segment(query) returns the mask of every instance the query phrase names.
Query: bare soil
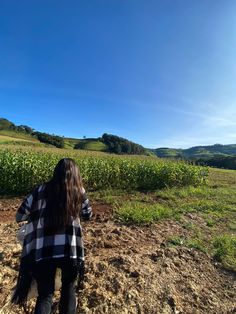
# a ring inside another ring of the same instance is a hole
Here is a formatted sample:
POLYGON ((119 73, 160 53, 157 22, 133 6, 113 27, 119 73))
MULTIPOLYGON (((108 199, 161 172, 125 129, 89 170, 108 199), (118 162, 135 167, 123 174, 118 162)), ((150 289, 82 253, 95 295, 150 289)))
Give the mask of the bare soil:
MULTIPOLYGON (((208 255, 195 249, 191 249, 183 247, 170 247, 167 243, 167 239, 172 235, 183 236, 190 232, 185 229, 176 221, 167 220, 148 227, 127 226, 116 223, 112 220, 112 209, 108 204, 98 202, 93 204, 94 216, 91 221, 83 223, 84 240, 86 249, 86 271, 83 289, 79 292, 78 303, 78 313, 101 313, 118 314, 131 313, 164 314, 186 314, 191 313, 196 314, 200 313, 229 314, 236 313, 236 275, 226 271, 208 255)), ((7 305, 16 280, 21 248, 16 239, 16 233, 19 227, 14 221, 15 213, 21 201, 18 197, 13 199, 0 199, 0 261, 1 265, 0 272, 0 313, 24 313, 24 310, 7 305)), ((35 300, 30 300, 30 307, 32 310, 35 300)), ((190 219, 199 219, 194 216, 190 219)))

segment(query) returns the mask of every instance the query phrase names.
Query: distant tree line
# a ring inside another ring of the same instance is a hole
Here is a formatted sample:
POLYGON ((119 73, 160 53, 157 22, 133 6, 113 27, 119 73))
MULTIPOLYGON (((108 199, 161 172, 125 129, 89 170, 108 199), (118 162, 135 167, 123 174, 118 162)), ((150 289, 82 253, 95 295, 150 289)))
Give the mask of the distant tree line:
POLYGON ((123 154, 146 154, 146 152, 145 148, 138 144, 136 144, 128 140, 114 135, 108 134, 104 133, 106 134, 103 134, 100 140, 105 144, 106 144, 110 153, 123 154))
POLYGON ((58 148, 64 148, 65 144, 64 143, 64 139, 62 137, 54 135, 52 135, 45 133, 38 132, 34 132, 33 135, 35 135, 38 139, 41 142, 52 145, 58 148))
POLYGON ((197 165, 198 164, 205 165, 212 167, 228 169, 236 170, 236 156, 219 156, 208 159, 200 159, 196 160, 197 165))

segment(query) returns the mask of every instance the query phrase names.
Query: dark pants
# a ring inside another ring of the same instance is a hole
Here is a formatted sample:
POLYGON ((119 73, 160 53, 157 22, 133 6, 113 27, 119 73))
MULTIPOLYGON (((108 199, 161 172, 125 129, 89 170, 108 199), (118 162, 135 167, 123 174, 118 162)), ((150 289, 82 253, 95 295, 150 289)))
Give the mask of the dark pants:
POLYGON ((54 259, 52 260, 46 260, 38 262, 35 267, 34 272, 34 276, 36 280, 38 288, 38 296, 35 309, 35 314, 47 314, 51 313, 52 304, 52 300, 54 292, 55 280, 56 269, 59 268, 61 269, 62 277, 62 281, 61 296, 59 306, 59 314, 72 314, 76 313, 76 304, 75 285, 77 277, 77 267, 73 266, 72 262, 69 260, 54 259))

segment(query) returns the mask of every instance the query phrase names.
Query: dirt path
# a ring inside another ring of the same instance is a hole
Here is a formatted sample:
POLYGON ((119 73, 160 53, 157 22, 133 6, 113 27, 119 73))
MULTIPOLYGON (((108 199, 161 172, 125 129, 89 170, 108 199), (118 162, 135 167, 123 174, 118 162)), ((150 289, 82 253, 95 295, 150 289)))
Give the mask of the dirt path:
MULTIPOLYGON (((79 313, 105 313, 113 314, 133 313, 162 314, 177 313, 182 314, 195 313, 214 313, 225 314, 236 313, 236 286, 235 275, 222 270, 209 256, 197 250, 183 247, 169 247, 166 242, 169 237, 175 235, 186 235, 189 231, 183 228, 178 222, 167 221, 148 227, 136 227, 120 225, 113 222, 111 218, 112 210, 109 206, 103 203, 97 203, 93 205, 95 214, 93 220, 83 224, 84 236, 86 251, 86 271, 84 287, 79 296, 79 313)), ((14 220, 15 211, 20 203, 20 198, 10 200, 0 200, 0 260, 1 264, 0 275, 0 307, 4 306, 15 282, 18 267, 21 248, 17 242, 15 236, 18 227, 14 220)), ((8 309, 8 313, 24 313, 17 308, 8 309)), ((2 309, 2 313, 7 313, 7 309, 2 309)))

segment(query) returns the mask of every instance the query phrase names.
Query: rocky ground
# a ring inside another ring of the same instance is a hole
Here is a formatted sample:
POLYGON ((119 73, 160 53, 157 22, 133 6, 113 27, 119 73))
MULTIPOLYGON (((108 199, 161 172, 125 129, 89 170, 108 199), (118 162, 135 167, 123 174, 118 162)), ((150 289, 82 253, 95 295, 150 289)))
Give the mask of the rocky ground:
MULTIPOLYGON (((84 237, 86 249, 86 275, 83 289, 79 292, 78 305, 78 313, 101 313, 118 314, 131 313, 164 314, 212 313, 227 314, 236 313, 236 275, 226 271, 206 254, 194 249, 190 249, 183 246, 171 247, 166 239, 174 235, 186 235, 189 231, 185 229, 176 221, 169 220, 147 227, 126 226, 116 223, 112 220, 112 209, 107 205, 99 202, 93 205, 95 216, 90 222, 83 223, 84 237)), ((0 261, 1 265, 0 272, 0 313, 24 313, 24 310, 9 305, 9 299, 16 280, 18 266, 21 247, 17 242, 16 237, 17 225, 14 221, 14 214, 20 203, 21 199, 0 199, 0 261)), ((31 299, 30 304, 31 310, 35 300, 31 299)))

